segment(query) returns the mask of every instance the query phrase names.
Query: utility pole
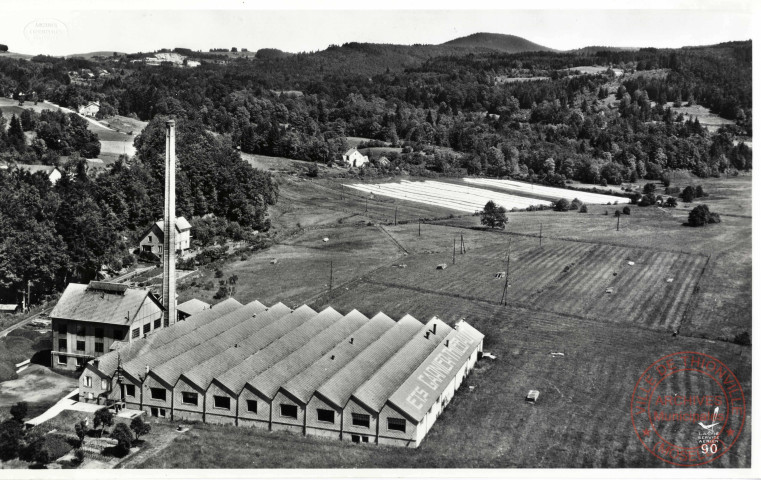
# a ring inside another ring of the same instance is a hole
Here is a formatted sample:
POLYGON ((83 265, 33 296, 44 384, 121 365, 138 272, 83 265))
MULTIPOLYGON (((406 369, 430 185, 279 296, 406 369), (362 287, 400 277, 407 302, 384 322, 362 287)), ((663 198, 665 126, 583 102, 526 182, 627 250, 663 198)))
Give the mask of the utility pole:
POLYGON ((394 222, 395 227, 397 224, 397 215, 398 207, 395 207, 394 222))
POLYGON ((542 245, 542 237, 543 239, 542 232, 543 225, 544 224, 540 223, 540 233, 539 237, 540 243, 540 248, 542 245))
POLYGON ((332 295, 333 277, 333 261, 331 261, 330 264, 330 271, 329 290, 329 299, 332 295))
POLYGON ((454 266, 455 262, 456 244, 456 239, 457 238, 453 239, 453 259, 452 263, 454 266))
POLYGON ((621 214, 617 215, 617 226, 616 230, 619 231, 620 219, 620 215, 621 214))
POLYGON ((464 254, 466 251, 464 243, 464 237, 462 233, 461 234, 461 243, 460 241, 461 254, 464 254))
POLYGON ((420 238, 421 234, 421 220, 419 217, 419 228, 418 235, 420 238))
POLYGON ((500 302, 501 305, 507 305, 507 289, 509 285, 509 271, 510 255, 511 239, 508 245, 506 264, 505 279, 505 285, 504 283, 502 298, 500 302))
POLYGON ((30 287, 31 281, 29 280, 27 280, 27 292, 26 309, 27 313, 31 308, 30 295, 30 287))
POLYGON ((366 197, 366 207, 365 212, 368 212, 368 201, 369 197, 366 197))

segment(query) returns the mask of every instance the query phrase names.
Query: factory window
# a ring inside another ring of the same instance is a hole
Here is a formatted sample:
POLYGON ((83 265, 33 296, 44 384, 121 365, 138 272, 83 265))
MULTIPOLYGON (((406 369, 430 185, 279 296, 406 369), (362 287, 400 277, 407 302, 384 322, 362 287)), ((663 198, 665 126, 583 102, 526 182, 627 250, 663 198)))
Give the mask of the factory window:
POLYGON ((104 336, 104 329, 102 328, 95 328, 94 333, 95 331, 94 336, 97 338, 103 338, 104 336))
POLYGON ((95 352, 98 353, 103 353, 104 351, 104 345, 102 341, 100 342, 95 342, 95 352))
POLYGON ((317 419, 321 422, 334 423, 334 416, 335 412, 333 410, 321 409, 317 409, 317 419))
POLYGON ((85 349, 85 341, 77 341, 76 344, 76 349, 79 351, 84 351, 85 349))
POLYGON ((103 390, 107 390, 108 388, 108 380, 106 379, 102 379, 101 382, 101 389, 103 390))
POLYGON ((162 388, 152 388, 150 389, 151 393, 151 397, 152 399, 165 401, 166 399, 166 389, 162 388))
POLYGON ((143 249, 144 252, 151 252, 151 246, 149 245, 143 245, 142 249, 143 249))
POLYGON ((285 404, 281 404, 281 409, 280 407, 281 415, 282 417, 293 418, 297 418, 297 408, 295 405, 285 404))
POLYGON ((132 338, 134 339, 139 337, 140 335, 140 329, 138 328, 136 328, 132 330, 132 338))
POLYGON ((352 442, 356 443, 360 443, 361 437, 358 435, 352 435, 352 442))
POLYGON ((92 377, 88 376, 86 376, 85 379, 85 387, 92 387, 92 377))
POLYGON ((58 333, 62 335, 66 335, 67 333, 67 324, 65 323, 60 323, 58 326, 58 333))
POLYGON ((370 415, 357 413, 352 413, 352 425, 357 426, 369 428, 370 426, 370 415))
POLYGON ((143 334, 147 334, 151 330, 151 326, 150 322, 143 325, 143 334))
POLYGON ((259 412, 258 411, 258 404, 256 400, 247 400, 247 408, 248 412, 255 413, 259 412))
POLYGON ((402 432, 406 432, 406 420, 404 419, 388 417, 388 430, 394 430, 402 432))
POLYGON ((362 442, 365 443, 369 443, 369 437, 367 436, 362 436, 362 442))
POLYGON ((185 404, 193 405, 197 406, 198 404, 198 394, 194 392, 184 392, 183 390, 182 395, 182 403, 185 404))
POLYGON ((83 359, 78 357, 77 359, 76 357, 76 367, 81 368, 83 365, 84 364, 83 359))
POLYGON ((154 321, 154 329, 157 329, 161 327, 161 319, 159 318, 154 321))
POLYGON ((216 396, 215 394, 214 399, 214 407, 216 408, 229 410, 230 408, 230 397, 226 396, 216 396))
POLYGON ((130 397, 134 397, 135 395, 135 385, 125 385, 126 392, 126 396, 130 397))
POLYGON ((86 334, 86 329, 84 325, 77 325, 76 328, 76 335, 79 336, 85 336, 86 334))
POLYGON ((66 351, 67 349, 67 340, 65 339, 59 339, 58 342, 58 350, 61 351, 66 351))
POLYGON ((67 363, 67 357, 63 355, 59 355, 57 358, 57 361, 59 365, 66 365, 67 363))

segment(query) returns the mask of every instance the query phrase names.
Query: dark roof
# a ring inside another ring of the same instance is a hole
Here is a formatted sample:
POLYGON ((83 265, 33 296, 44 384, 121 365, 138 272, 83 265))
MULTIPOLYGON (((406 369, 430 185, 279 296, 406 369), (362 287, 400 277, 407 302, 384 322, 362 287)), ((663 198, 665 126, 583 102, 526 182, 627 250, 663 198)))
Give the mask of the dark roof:
POLYGON ((84 284, 71 283, 66 288, 50 315, 53 318, 119 325, 130 325, 141 308, 146 301, 152 301, 163 310, 163 308, 159 302, 148 289, 119 287, 103 282, 92 282, 94 288, 84 284))
MULTIPOLYGON (((158 241, 163 242, 164 220, 159 220, 150 225, 139 238, 143 239, 147 234, 152 232, 157 237, 158 241)), ((178 233, 189 229, 192 227, 187 220, 183 217, 177 217, 175 220, 175 229, 178 233)))
POLYGON ((446 337, 388 399, 388 401, 416 422, 420 422, 440 395, 472 354, 482 342, 484 335, 465 322, 461 320, 446 337), (413 392, 417 393, 412 397, 413 392))

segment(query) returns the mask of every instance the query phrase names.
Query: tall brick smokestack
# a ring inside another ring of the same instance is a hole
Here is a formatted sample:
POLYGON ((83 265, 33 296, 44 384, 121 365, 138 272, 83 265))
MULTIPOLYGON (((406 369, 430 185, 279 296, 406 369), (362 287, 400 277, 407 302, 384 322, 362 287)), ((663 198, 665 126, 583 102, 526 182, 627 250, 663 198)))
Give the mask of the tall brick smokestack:
POLYGON ((163 263, 163 275, 162 296, 165 309, 164 326, 168 326, 175 323, 177 319, 176 304, 176 271, 175 260, 176 254, 175 245, 176 234, 175 203, 175 170, 176 166, 175 147, 175 120, 167 120, 166 125, 165 193, 163 253, 162 257, 163 263))

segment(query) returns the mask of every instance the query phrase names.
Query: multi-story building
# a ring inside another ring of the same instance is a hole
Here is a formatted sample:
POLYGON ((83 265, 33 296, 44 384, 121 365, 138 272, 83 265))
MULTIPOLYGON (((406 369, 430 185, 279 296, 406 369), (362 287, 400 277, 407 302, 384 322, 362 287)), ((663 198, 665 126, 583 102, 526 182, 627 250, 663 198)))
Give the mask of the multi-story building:
POLYGON ((51 366, 58 369, 75 370, 81 367, 91 359, 98 357, 117 347, 122 343, 129 343, 157 329, 163 328, 162 319, 163 306, 149 289, 131 288, 127 285, 92 281, 88 285, 73 283, 69 284, 51 313, 53 345, 51 355, 51 366))

